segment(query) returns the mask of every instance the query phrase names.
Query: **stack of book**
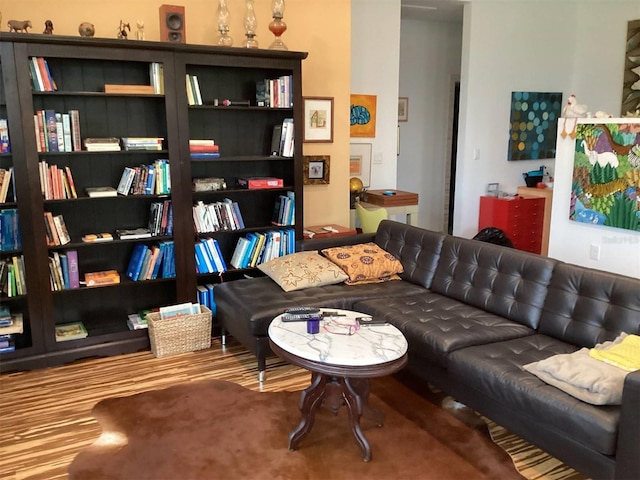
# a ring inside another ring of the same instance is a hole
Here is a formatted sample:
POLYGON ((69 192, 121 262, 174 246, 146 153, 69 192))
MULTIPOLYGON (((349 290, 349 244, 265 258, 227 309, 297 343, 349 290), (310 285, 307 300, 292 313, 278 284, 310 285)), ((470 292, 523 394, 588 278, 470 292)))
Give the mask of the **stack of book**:
POLYGON ((130 167, 125 167, 122 174, 116 190, 119 195, 168 195, 171 190, 171 179, 168 159, 158 159, 152 164, 148 165, 142 164, 138 166, 130 167))
POLYGON ((56 165, 50 165, 44 160, 39 163, 39 170, 41 190, 45 200, 52 200, 77 198, 77 193, 71 170, 69 166, 63 168, 56 165))
MULTIPOLYGON (((13 173, 13 167, 6 169, 0 169, 0 203, 5 203, 8 198, 9 187, 13 184, 14 180, 13 173)), ((12 190, 15 191, 15 189, 12 190)))
POLYGON ((55 336, 56 342, 59 342, 72 340, 85 338, 88 336, 88 332, 86 328, 82 322, 74 322, 72 323, 56 325, 55 328, 55 336))
POLYGON ((0 210, 0 251, 11 251, 22 249, 21 236, 19 225, 19 214, 17 209, 13 208, 9 208, 0 210))
POLYGON ((88 287, 102 286, 106 285, 119 284, 120 282, 120 274, 115 270, 107 270, 105 271, 87 272, 84 276, 84 284, 88 287))
POLYGON ((207 238, 198 241, 195 245, 196 272, 201 274, 214 273, 221 273, 226 271, 227 267, 222 254, 217 239, 207 238))
POLYGON ((37 148, 38 152, 69 152, 81 150, 81 142, 78 110, 69 110, 68 113, 60 113, 50 109, 44 110, 37 110, 34 115, 34 122, 37 148))
POLYGON ((203 105, 203 103, 198 80, 195 75, 186 74, 186 88, 188 103, 188 105, 203 105))
POLYGON ((136 244, 134 248, 125 274, 130 279, 134 281, 153 280, 159 278, 171 278, 175 277, 175 266, 172 241, 167 241, 152 245, 148 245, 141 243, 136 244))
POLYGON ((234 268, 251 268, 266 262, 272 259, 295 252, 295 233, 293 229, 285 229, 262 232, 253 232, 249 233, 244 237, 240 237, 237 242, 230 263, 234 268))
POLYGON ((145 315, 141 313, 128 314, 127 325, 130 330, 148 329, 148 323, 145 315))
POLYGON ((86 151, 91 152, 119 151, 121 151, 120 141, 118 138, 114 137, 99 138, 95 137, 88 137, 83 140, 86 151))
POLYGON ((215 144, 214 140, 210 139, 189 139, 189 146, 191 158, 197 159, 220 158, 219 146, 215 144))
POLYGON ((17 255, 0 260, 0 294, 7 297, 14 297, 26 294, 27 292, 25 273, 24 260, 23 255, 17 255))
POLYGON ((160 137, 122 137, 122 145, 126 151, 135 151, 140 150, 147 151, 149 150, 154 151, 158 151, 162 150, 164 138, 160 137))
POLYGON ((96 187, 87 187, 85 190, 88 197, 92 198, 115 197, 117 196, 117 192, 116 188, 109 186, 100 186, 96 187))
POLYGON ((295 224, 295 194, 293 191, 289 191, 284 195, 280 195, 275 201, 272 223, 279 226, 291 226, 295 224))
POLYGON ((193 206, 193 215, 195 228, 197 233, 206 233, 215 232, 223 230, 236 230, 245 228, 244 221, 238 203, 228 198, 223 200, 209 204, 199 201, 193 206))
POLYGON ((8 123, 7 119, 0 118, 0 153, 10 153, 11 149, 8 130, 8 123))
POLYGON ((57 90, 57 86, 51 74, 47 61, 42 57, 36 57, 32 57, 29 65, 31 78, 34 91, 39 92, 51 92, 57 90))
POLYGON ((9 308, 5 305, 0 305, 0 353, 5 353, 15 351, 15 335, 23 334, 23 316, 21 313, 11 314, 9 308))
POLYGON ((78 263, 78 256, 76 250, 69 250, 65 252, 54 252, 49 258, 50 282, 52 291, 57 291, 73 289, 77 289, 80 287, 78 263))
POLYGON ((169 200, 165 200, 160 202, 153 202, 150 206, 150 212, 148 226, 152 236, 168 236, 173 234, 173 213, 172 202, 169 200))
POLYGON ((256 105, 261 106, 275 108, 291 108, 293 105, 292 75, 285 75, 274 79, 266 79, 256 82, 256 105))

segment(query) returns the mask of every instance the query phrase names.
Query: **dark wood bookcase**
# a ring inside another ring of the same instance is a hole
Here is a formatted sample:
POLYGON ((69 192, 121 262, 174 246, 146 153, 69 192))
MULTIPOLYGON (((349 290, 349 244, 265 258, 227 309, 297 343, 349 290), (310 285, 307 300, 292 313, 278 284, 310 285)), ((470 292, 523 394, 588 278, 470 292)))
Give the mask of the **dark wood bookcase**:
MULTIPOLYGON (((3 73, 0 88, 0 118, 8 118, 12 153, 0 155, 0 167, 14 166, 16 202, 0 204, 0 208, 19 208, 28 295, 7 299, 12 310, 24 314, 25 330, 16 343, 16 351, 0 355, 0 370, 4 372, 59 364, 84 357, 112 355, 149 348, 147 330, 128 330, 127 315, 141 310, 196 300, 196 285, 240 278, 252 271, 232 269, 229 262, 238 237, 251 231, 270 230, 275 199, 287 191, 296 192, 295 239, 302 239, 302 129, 296 128, 293 158, 270 156, 272 128, 291 116, 298 125, 302 118, 301 65, 305 53, 132 41, 21 34, 0 34, 0 67, 3 73), (164 137, 163 151, 143 151, 38 153, 33 113, 46 108, 65 113, 73 109, 79 110, 81 137, 164 137), (124 168, 153 163, 157 159, 169 160, 172 192, 168 195, 134 195, 89 199, 85 187, 117 186, 124 168), (81 281, 85 272, 114 269, 121 273, 121 284, 52 292, 49 276, 49 256, 70 250, 77 250, 81 281), (174 241, 176 277, 133 282, 124 275, 133 249, 139 241, 152 246, 162 239, 174 241), (117 240, 101 243, 82 243, 82 235, 146 226, 151 203, 170 199, 173 205, 173 236, 133 240, 117 240), (239 203, 246 229, 196 235, 191 210, 195 201, 213 202, 225 198, 239 203), (62 200, 44 200, 40 187, 39 161, 71 169, 79 198, 62 200), (292 74, 293 108, 255 107, 255 82, 292 74), (221 274, 200 275, 196 274, 194 246, 201 236, 217 238, 229 270, 221 274), (164 71, 164 94, 105 94, 104 84, 150 85, 150 63, 161 63, 164 71), (58 88, 54 92, 35 92, 31 86, 29 62, 32 57, 45 57, 58 88), (44 211, 63 216, 72 241, 68 245, 47 247, 44 211), (236 178, 246 176, 276 176, 284 180, 283 189, 243 190, 235 187, 236 178), (190 159, 189 138, 213 138, 220 147, 220 158, 203 160, 190 159), (55 325, 82 320, 89 333, 87 338, 61 342, 55 340, 55 325), (192 179, 196 177, 225 177, 228 188, 220 192, 192 193, 192 179), (186 74, 197 75, 205 105, 189 107, 185 85, 186 74), (214 99, 250 99, 251 106, 213 106, 214 99)), ((16 252, 1 252, 3 258, 16 252)))

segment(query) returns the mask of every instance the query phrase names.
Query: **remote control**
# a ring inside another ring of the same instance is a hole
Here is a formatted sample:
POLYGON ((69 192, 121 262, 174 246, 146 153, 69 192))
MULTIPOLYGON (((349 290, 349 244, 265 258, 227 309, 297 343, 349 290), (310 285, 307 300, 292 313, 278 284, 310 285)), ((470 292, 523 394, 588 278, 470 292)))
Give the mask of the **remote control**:
POLYGON ((299 307, 292 307, 285 309, 284 313, 291 314, 300 314, 315 315, 320 313, 320 309, 316 307, 301 306, 299 307))
POLYGON ((387 321, 383 319, 375 319, 371 317, 357 317, 356 319, 358 322, 360 326, 366 327, 371 326, 371 327, 376 326, 382 326, 389 325, 387 321))

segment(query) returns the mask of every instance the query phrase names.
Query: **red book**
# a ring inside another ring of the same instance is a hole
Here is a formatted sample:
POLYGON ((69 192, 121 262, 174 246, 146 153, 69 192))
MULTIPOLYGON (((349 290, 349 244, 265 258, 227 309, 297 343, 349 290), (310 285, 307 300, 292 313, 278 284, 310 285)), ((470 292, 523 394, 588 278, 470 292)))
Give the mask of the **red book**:
POLYGON ((190 152, 218 152, 219 150, 219 145, 190 145, 190 152))
POLYGON ((43 57, 37 57, 37 61, 39 70, 42 77, 45 91, 50 92, 54 90, 49 76, 47 66, 46 68, 45 62, 43 57))
POLYGON ((242 188, 253 189, 276 188, 283 188, 283 179, 270 177, 251 177, 249 178, 238 178, 237 181, 238 186, 242 188))

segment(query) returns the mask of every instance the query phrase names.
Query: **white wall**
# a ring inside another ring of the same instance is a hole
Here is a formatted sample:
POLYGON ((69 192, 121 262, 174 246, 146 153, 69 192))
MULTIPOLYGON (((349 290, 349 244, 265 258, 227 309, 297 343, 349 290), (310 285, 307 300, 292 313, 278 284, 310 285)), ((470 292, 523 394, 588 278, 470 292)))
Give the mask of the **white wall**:
POLYGON ((409 99, 408 122, 400 122, 400 154, 398 158, 398 189, 419 193, 419 205, 418 226, 437 231, 443 230, 444 218, 445 177, 449 164, 447 135, 449 128, 450 92, 451 82, 460 76, 462 41, 462 24, 416 20, 403 18, 401 24, 400 53, 400 84, 399 95, 409 99))
MULTIPOLYGON (((552 212, 552 225, 549 246, 549 256, 572 263, 635 277, 640 277, 640 232, 616 228, 579 223, 568 219, 569 215, 575 146, 575 140, 569 137, 563 138, 558 134, 557 143, 557 158, 555 164, 556 171, 552 212), (590 251, 593 246, 600 249, 600 260, 590 259, 590 251)), ((640 123, 640 118, 635 119, 607 119, 607 123, 640 123)), ((579 123, 601 123, 597 120, 580 119, 579 123)))
MULTIPOLYGON (((640 18, 640 0, 593 0, 581 2, 570 0, 475 0, 465 6, 463 29, 463 53, 461 83, 460 138, 458 146, 458 172, 456 182, 456 206, 454 216, 454 234, 471 238, 477 231, 479 197, 484 194, 487 183, 499 182, 503 190, 514 192, 518 185, 523 185, 521 173, 546 163, 554 171, 554 162, 528 161, 507 162, 507 156, 510 97, 512 91, 561 91, 565 100, 572 92, 593 111, 602 110, 617 114, 620 108, 627 21, 640 18), (480 159, 474 160, 474 149, 479 149, 480 159)), ((593 241, 602 243, 602 231, 598 229, 591 240, 589 230, 571 225, 566 228, 558 227, 565 239, 578 237, 587 245, 593 241)), ((580 264, 587 264, 588 252, 578 249, 566 258, 568 252, 550 248, 550 253, 557 258, 580 264)), ((604 270, 619 271, 621 264, 609 262, 604 253, 597 267, 604 270)), ((551 242, 562 241, 557 236, 555 216, 551 226, 551 242)), ((608 245, 615 252, 616 247, 608 245)))
POLYGON ((377 95, 377 117, 375 138, 351 138, 351 143, 372 143, 372 162, 382 162, 373 164, 371 170, 371 189, 396 188, 397 107, 399 67, 400 33, 400 0, 352 0, 351 5, 352 28, 351 33, 351 93, 377 95))

